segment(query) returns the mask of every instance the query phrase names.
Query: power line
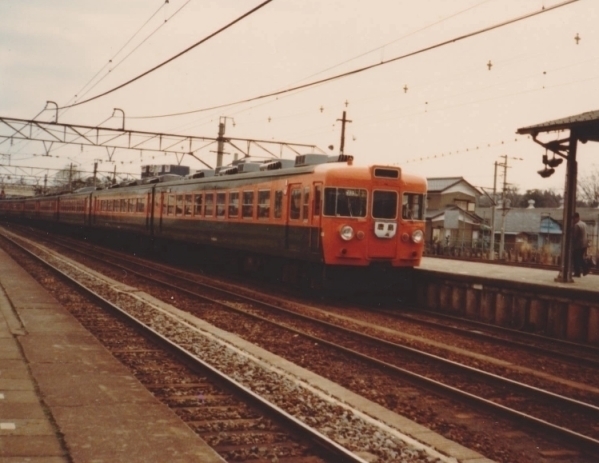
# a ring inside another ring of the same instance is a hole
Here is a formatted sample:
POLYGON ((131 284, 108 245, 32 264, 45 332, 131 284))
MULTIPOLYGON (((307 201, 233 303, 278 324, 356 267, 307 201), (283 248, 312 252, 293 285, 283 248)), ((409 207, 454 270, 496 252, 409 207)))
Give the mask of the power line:
MULTIPOLYGON (((130 80, 110 90, 80 102, 65 106, 58 109, 64 109, 80 105, 94 100, 104 96, 122 88, 134 82, 151 73, 181 56, 229 28, 265 6, 273 0, 267 0, 262 3, 223 27, 179 53, 158 65, 130 80)), ((578 0, 569 0, 573 2, 578 0)))
MULTIPOLYGON (((169 21, 180 12, 183 8, 189 4, 191 0, 187 0, 187 2, 183 5, 156 28, 148 35, 132 50, 110 69, 108 73, 106 74, 91 87, 85 91, 86 92, 80 96, 82 97, 87 94, 127 59, 155 34, 169 21)), ((138 33, 166 4, 166 3, 161 6, 127 42, 113 57, 96 75, 97 76, 106 66, 110 65, 115 58, 138 33)))
POLYGON ((286 89, 246 99, 224 104, 182 112, 159 115, 130 117, 133 119, 144 119, 170 117, 203 112, 258 100, 291 92, 325 83, 346 77, 351 75, 355 75, 397 61, 439 48, 496 29, 536 16, 579 1, 580 0, 568 0, 559 4, 531 13, 515 18, 466 34, 402 55, 374 64, 366 66, 333 76, 286 89))
POLYGON ((452 14, 434 22, 428 24, 420 28, 406 34, 396 39, 353 57, 309 76, 301 80, 305 80, 352 61, 384 48, 388 46, 432 27, 448 20, 488 2, 489 0, 484 0, 474 5, 452 14))
MULTIPOLYGON (((354 60, 366 55, 374 52, 394 43, 396 43, 406 38, 423 31, 457 16, 463 13, 478 7, 483 4, 488 2, 491 0, 483 0, 476 4, 454 13, 439 20, 428 24, 418 29, 408 33, 392 41, 386 43, 380 46, 365 52, 318 72, 305 77, 297 82, 303 81, 354 60)), ((238 110, 232 114, 241 114, 239 113, 250 111, 258 107, 270 103, 266 102, 265 102, 238 110)), ((187 127, 200 125, 192 122, 179 127, 187 127)))
POLYGON ((517 137, 512 140, 503 140, 498 142, 490 143, 482 143, 475 146, 459 149, 452 151, 444 152, 432 155, 417 157, 400 162, 402 164, 406 164, 416 162, 421 162, 436 159, 458 155, 463 154, 470 154, 474 152, 495 147, 502 146, 513 143, 517 143, 519 140, 517 137))

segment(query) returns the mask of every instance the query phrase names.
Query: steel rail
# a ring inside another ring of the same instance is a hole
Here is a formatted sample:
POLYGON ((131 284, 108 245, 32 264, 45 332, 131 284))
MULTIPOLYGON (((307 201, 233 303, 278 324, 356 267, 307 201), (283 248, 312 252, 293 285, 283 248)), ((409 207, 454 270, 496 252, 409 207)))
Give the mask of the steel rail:
POLYGON ((353 463, 368 463, 366 461, 304 423, 282 409, 263 398, 224 373, 220 371, 190 352, 148 326, 127 312, 103 297, 31 251, 16 241, 3 234, 3 237, 12 243, 57 274, 63 279, 95 299, 98 303, 126 319, 150 338, 168 347, 180 357, 189 362, 209 371, 216 376, 252 401, 257 403, 298 431, 328 453, 339 459, 334 461, 353 463))
MULTIPOLYGON (((506 345, 511 347, 516 346, 528 351, 542 353, 552 357, 566 360, 576 364, 599 368, 599 359, 581 356, 580 353, 574 354, 565 352, 555 349, 551 349, 515 340, 502 338, 495 335, 456 326, 447 325, 430 320, 426 320, 418 317, 417 315, 425 312, 419 309, 413 309, 414 313, 418 310, 418 314, 404 313, 400 313, 382 309, 373 308, 369 307, 368 310, 380 313, 393 318, 406 320, 423 325, 429 326, 441 330, 456 333, 471 338, 489 340, 498 344, 506 345)), ((492 330, 498 332, 503 332, 507 335, 523 337, 528 337, 532 341, 536 338, 543 342, 550 342, 566 347, 575 348, 581 350, 586 350, 599 355, 599 349, 594 347, 536 335, 515 330, 512 330, 467 319, 440 314, 434 312, 426 311, 428 315, 433 316, 461 323, 471 323, 475 326, 478 325, 481 329, 492 330)))
MULTIPOLYGON (((170 288, 193 297, 200 298, 262 322, 271 324, 302 336, 320 344, 325 345, 378 366, 392 371, 429 388, 471 402, 507 416, 519 422, 521 420, 532 426, 535 431, 543 430, 581 446, 599 455, 599 440, 593 438, 508 407, 391 364, 293 328, 285 326, 256 314, 249 313, 232 305, 210 298, 157 278, 151 277, 131 269, 86 253, 86 257, 102 261, 113 267, 125 270, 144 279, 170 288)), ((488 379, 543 397, 547 401, 560 402, 567 407, 575 407, 588 412, 599 414, 599 407, 512 380, 405 346, 387 341, 301 314, 237 293, 183 277, 176 276, 181 279, 197 286, 201 286, 275 310, 310 322, 376 343, 422 357, 488 379)), ((150 270, 172 276, 168 271, 150 267, 150 270)), ((144 264, 132 264, 142 266, 144 264)))

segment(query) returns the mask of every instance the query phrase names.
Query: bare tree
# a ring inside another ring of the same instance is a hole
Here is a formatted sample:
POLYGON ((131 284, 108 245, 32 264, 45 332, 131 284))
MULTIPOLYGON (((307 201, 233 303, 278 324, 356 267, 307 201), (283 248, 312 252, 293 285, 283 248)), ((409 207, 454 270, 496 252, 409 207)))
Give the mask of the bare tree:
POLYGON ((599 205, 599 171, 595 170, 585 176, 579 177, 577 186, 578 188, 577 195, 579 200, 584 202, 588 206, 595 207, 599 205))
POLYGON ((54 177, 54 184, 58 187, 64 189, 73 189, 82 183, 83 183, 82 178, 83 172, 79 170, 71 164, 69 164, 62 169, 57 172, 54 177))
POLYGON ((543 190, 534 189, 530 190, 526 190, 526 193, 522 196, 521 205, 523 207, 527 206, 529 200, 534 200, 534 207, 539 208, 555 208, 559 207, 562 200, 562 195, 557 193, 554 189, 543 190))

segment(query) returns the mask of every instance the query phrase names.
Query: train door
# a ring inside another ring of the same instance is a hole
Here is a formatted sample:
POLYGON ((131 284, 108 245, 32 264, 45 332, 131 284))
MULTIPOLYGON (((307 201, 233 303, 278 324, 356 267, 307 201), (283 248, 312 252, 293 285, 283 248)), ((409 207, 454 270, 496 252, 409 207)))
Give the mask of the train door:
POLYGON ((160 233, 162 232, 163 220, 163 213, 165 210, 167 197, 164 191, 161 191, 159 195, 155 195, 155 204, 156 210, 154 211, 155 217, 158 216, 158 222, 157 220, 158 230, 156 230, 160 233))
POLYGON ((375 189, 372 194, 372 205, 371 209, 372 221, 372 239, 368 239, 368 254, 370 258, 396 258, 399 237, 398 228, 398 213, 399 195, 397 191, 391 190, 379 190, 375 189))
POLYGON ((98 197, 94 197, 94 204, 91 219, 91 224, 95 226, 98 222, 98 216, 106 210, 101 206, 105 205, 105 201, 100 200, 98 197))
POLYGON ((91 226, 92 222, 92 218, 94 206, 94 199, 91 193, 90 193, 88 197, 85 198, 84 213, 85 215, 84 224, 88 226, 91 226))
POLYGON ((146 230, 151 234, 153 234, 154 210, 154 193, 155 191, 153 187, 146 195, 144 213, 145 211, 145 222, 146 230))
POLYGON ((89 225, 89 216, 91 209, 91 203, 90 198, 89 196, 84 199, 83 204, 83 224, 85 225, 89 225))
POLYGON ((319 251, 320 247, 321 227, 322 197, 323 189, 322 182, 315 182, 312 191, 312 207, 310 217, 310 233, 309 238, 310 250, 314 252, 319 251))
POLYGON ((301 231, 302 217, 302 185, 298 183, 294 184, 289 184, 287 188, 287 196, 288 200, 287 207, 287 215, 285 221, 285 249, 298 250, 300 240, 299 236, 301 231))

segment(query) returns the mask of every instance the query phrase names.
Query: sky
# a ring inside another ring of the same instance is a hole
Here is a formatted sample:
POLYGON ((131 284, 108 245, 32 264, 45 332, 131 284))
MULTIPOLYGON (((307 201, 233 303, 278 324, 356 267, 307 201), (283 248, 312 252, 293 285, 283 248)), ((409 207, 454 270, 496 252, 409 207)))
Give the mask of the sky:
MULTIPOLYGON (((558 0, 273 0, 237 23, 155 71, 112 93, 59 112, 59 123, 121 128, 122 115, 112 116, 114 107, 124 110, 127 129, 217 137, 219 120, 226 120, 226 136, 312 144, 331 154, 339 152, 342 111, 347 113, 345 153, 353 155, 357 165, 385 164, 401 166, 404 171, 428 177, 463 177, 475 186, 490 189, 494 183, 494 163, 508 161, 507 183, 523 192, 529 189, 551 189, 562 193, 565 181, 565 163, 547 180, 538 176, 544 149, 525 136, 515 134, 518 128, 599 109, 599 0, 582 0, 459 41, 455 39, 565 2, 558 0), (449 43, 345 77, 299 90, 244 103, 233 103, 327 78, 417 52, 444 42, 449 43), (181 116, 144 118, 189 111, 197 111, 181 116)), ((0 5, 0 117, 53 121, 55 110, 43 111, 48 100, 62 107, 100 95, 136 77, 176 55, 262 3, 258 0, 102 0, 1 0, 0 5)), ((48 169, 49 176, 72 163, 79 169, 90 173, 96 160, 100 169, 138 175, 142 164, 177 164, 175 156, 118 150, 111 161, 103 148, 54 145, 47 157, 40 142, 9 142, 10 130, 0 126, 0 178, 16 167, 48 169)), ((578 146, 579 178, 599 170, 599 143, 578 146)), ((197 153, 209 165, 217 164, 213 146, 197 153)), ((200 162, 187 156, 182 161, 193 170, 203 168, 200 162)), ((547 142, 565 134, 549 133, 541 138, 547 142)), ((503 184, 501 168, 496 182, 503 184)))

